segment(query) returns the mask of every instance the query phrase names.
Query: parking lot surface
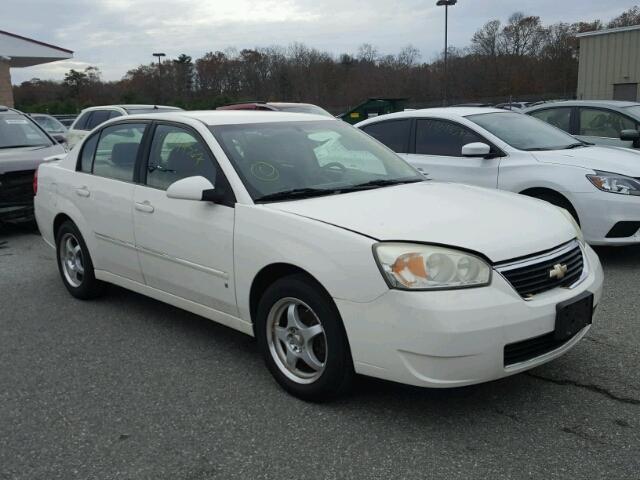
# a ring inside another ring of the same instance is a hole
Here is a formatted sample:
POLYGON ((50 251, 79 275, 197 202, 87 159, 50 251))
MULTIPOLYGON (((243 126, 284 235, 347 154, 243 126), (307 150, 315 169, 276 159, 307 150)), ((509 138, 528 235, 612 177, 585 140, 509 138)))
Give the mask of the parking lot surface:
POLYGON ((640 247, 598 250, 606 273, 605 293, 589 336, 567 355, 534 371, 488 384, 452 390, 425 390, 361 377, 351 395, 332 404, 306 404, 281 391, 262 363, 253 339, 199 317, 114 286, 102 299, 84 302, 71 298, 59 279, 52 250, 32 231, 0 226, 0 479, 282 479, 563 478, 640 479, 640 247))

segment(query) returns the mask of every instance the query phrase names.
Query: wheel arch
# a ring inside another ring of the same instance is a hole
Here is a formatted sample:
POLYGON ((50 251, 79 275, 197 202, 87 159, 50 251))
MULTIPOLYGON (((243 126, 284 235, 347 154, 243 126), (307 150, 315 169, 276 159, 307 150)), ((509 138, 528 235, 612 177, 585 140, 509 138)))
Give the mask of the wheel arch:
POLYGON ((554 203, 549 200, 556 199, 558 203, 566 205, 567 209, 574 217, 579 225, 580 223, 579 215, 572 202, 563 194, 554 189, 546 187, 531 187, 519 192, 520 194, 542 200, 549 201, 549 203, 554 203))

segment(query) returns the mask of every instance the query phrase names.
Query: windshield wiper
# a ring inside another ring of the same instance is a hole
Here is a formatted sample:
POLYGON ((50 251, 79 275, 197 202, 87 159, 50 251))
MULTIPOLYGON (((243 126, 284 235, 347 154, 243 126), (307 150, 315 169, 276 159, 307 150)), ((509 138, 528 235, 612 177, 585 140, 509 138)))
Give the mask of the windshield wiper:
POLYGON ((327 195, 341 191, 338 189, 329 189, 307 188, 297 188, 273 193, 271 194, 264 195, 254 200, 257 202, 273 201, 300 198, 307 198, 317 196, 327 195))
POLYGON ((383 179, 374 180, 360 184, 355 184, 357 185, 343 187, 341 190, 343 192, 348 192, 367 189, 379 187, 421 182, 426 179, 420 178, 410 178, 408 179, 395 179, 391 180, 383 179))
POLYGON ((581 142, 577 143, 571 144, 563 148, 566 149, 571 149, 588 146, 587 144, 581 142))
POLYGON ((0 149, 19 148, 32 147, 43 147, 48 145, 34 145, 28 144, 30 145, 12 145, 0 146, 0 149))

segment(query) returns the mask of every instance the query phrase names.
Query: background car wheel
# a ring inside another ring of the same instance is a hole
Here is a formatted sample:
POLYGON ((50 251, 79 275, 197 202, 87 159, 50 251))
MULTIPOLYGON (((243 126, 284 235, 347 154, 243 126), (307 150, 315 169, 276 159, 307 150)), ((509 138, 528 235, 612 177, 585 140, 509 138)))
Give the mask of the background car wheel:
POLYGON ((75 297, 81 299, 88 299, 97 297, 104 291, 104 284, 95 278, 93 266, 91 258, 85 243, 80 233, 75 225, 71 222, 67 221, 61 225, 56 234, 56 246, 58 267, 64 284, 68 291, 75 297))
POLYGON ((305 400, 316 401, 326 401, 344 393, 349 387, 354 376, 353 365, 346 335, 340 316, 332 300, 318 284, 305 275, 297 274, 278 280, 266 290, 258 305, 256 324, 256 337, 268 368, 281 386, 290 393, 305 400))

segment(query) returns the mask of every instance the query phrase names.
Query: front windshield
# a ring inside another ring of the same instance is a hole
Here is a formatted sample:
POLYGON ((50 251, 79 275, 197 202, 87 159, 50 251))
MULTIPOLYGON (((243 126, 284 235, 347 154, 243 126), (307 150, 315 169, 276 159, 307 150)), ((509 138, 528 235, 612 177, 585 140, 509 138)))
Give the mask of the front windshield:
POLYGON ((640 105, 633 105, 635 106, 624 107, 624 111, 627 113, 632 115, 637 118, 640 118, 640 105))
POLYGON ((0 115, 0 149, 24 147, 29 147, 48 146, 52 145, 50 139, 30 120, 23 115, 10 113, 0 115))
POLYGON ((253 199, 257 201, 303 189, 310 193, 329 194, 352 190, 360 187, 373 188, 392 184, 423 181, 424 177, 395 154, 364 133, 342 122, 325 120, 325 121, 261 123, 214 126, 210 128, 232 163, 253 199))
POLYGON ((480 126, 516 149, 531 151, 554 150, 564 149, 583 144, 580 141, 561 130, 535 118, 518 113, 505 112, 503 113, 491 113, 471 115, 466 118, 480 126))
POLYGON ((330 113, 323 109, 317 106, 313 105, 277 105, 277 108, 281 111, 299 113, 317 114, 334 118, 330 113))
POLYGON ((49 133, 66 133, 66 127, 56 119, 53 117, 42 115, 34 116, 32 118, 49 133))

